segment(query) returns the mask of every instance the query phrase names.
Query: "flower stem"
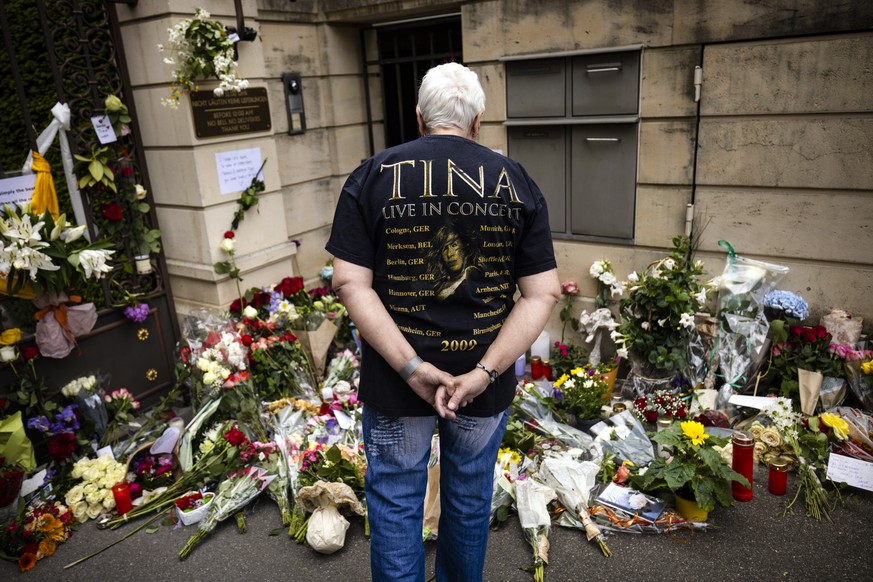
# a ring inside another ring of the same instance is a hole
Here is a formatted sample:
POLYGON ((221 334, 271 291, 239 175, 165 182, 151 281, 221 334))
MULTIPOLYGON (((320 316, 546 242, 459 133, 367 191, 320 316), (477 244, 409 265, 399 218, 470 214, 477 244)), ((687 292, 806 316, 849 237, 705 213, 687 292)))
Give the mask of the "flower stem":
POLYGON ((64 569, 70 568, 93 557, 126 539, 147 526, 159 518, 163 517, 163 513, 160 513, 123 536, 117 540, 97 551, 64 566, 64 569))
POLYGON ((198 529, 187 542, 179 554, 179 560, 185 560, 193 550, 209 533, 201 529, 198 529))

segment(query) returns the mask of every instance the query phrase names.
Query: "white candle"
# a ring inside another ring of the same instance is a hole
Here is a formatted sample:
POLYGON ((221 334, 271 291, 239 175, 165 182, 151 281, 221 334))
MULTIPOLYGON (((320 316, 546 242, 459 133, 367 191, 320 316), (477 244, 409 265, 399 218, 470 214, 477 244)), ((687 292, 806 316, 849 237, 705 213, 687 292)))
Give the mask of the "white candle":
POLYGON ((542 360, 546 361, 549 359, 550 341, 549 335, 544 329, 530 347, 531 357, 539 356, 542 360))

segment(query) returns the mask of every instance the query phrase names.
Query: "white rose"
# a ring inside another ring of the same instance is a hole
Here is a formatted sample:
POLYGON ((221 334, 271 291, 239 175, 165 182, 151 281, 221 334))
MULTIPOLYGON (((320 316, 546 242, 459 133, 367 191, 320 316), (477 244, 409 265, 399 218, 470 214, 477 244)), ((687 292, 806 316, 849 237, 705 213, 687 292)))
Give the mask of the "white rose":
POLYGON ((103 499, 102 505, 105 510, 113 510, 116 506, 114 496, 110 494, 103 499))
POLYGON ((71 506, 78 502, 82 500, 84 494, 83 491, 83 486, 80 484, 71 488, 67 493, 65 497, 65 501, 68 506, 71 506))
POLYGON ((220 249, 226 253, 230 254, 230 253, 234 252, 235 246, 235 240, 232 238, 223 238, 219 245, 220 249))
POLYGON ((102 499, 102 490, 98 490, 97 492, 89 493, 85 493, 84 500, 90 505, 97 505, 101 503, 102 499))
POLYGON ((17 352, 15 346, 3 346, 0 350, 0 362, 5 362, 3 363, 14 361, 17 357, 17 352))
POLYGON ((98 467, 92 466, 83 472, 83 479, 90 483, 97 483, 103 475, 103 471, 98 467))
POLYGON ((73 513, 74 518, 81 523, 84 523, 88 518, 87 514, 88 504, 83 500, 79 501, 72 505, 71 509, 73 513))
POLYGON ((147 190, 140 184, 136 184, 135 187, 135 195, 136 199, 141 200, 145 199, 145 198, 147 194, 147 190))
POLYGON ((86 483, 83 488, 83 492, 85 496, 91 495, 95 495, 99 490, 98 486, 93 483, 86 483))
POLYGON ((88 519, 94 519, 100 516, 104 512, 104 508, 100 503, 96 503, 88 506, 86 512, 88 519))
POLYGON ((217 379, 216 375, 210 372, 208 372, 204 374, 203 379, 203 383, 206 385, 211 385, 215 383, 217 379))
POLYGON ((251 319, 256 319, 258 316, 258 310, 250 305, 249 305, 244 308, 243 314, 246 318, 251 319))

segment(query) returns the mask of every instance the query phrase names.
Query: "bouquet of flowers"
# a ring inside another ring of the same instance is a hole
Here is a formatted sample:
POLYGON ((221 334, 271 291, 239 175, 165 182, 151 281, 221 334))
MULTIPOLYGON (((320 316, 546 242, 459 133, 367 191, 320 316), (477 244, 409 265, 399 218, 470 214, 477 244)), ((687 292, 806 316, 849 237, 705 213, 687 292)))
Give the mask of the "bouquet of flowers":
POLYGON ((74 379, 61 388, 61 394, 78 405, 77 410, 85 417, 94 423, 94 431, 98 438, 102 438, 106 434, 108 419, 108 415, 103 398, 103 387, 108 382, 108 378, 99 377, 94 374, 74 379))
POLYGON ((202 493, 199 491, 184 495, 174 502, 177 515, 184 525, 189 525, 199 522, 206 515, 200 515, 208 510, 208 505, 216 495, 211 492, 202 493))
POLYGON ((48 440, 48 454, 55 462, 64 463, 75 453, 78 447, 77 435, 80 425, 77 413, 77 405, 72 404, 67 406, 54 416, 53 422, 43 415, 30 418, 27 422, 27 427, 45 435, 48 440))
POLYGON ((115 529, 134 519, 150 513, 163 511, 168 508, 181 496, 189 491, 198 489, 205 484, 214 481, 221 475, 241 466, 240 449, 249 442, 240 431, 235 429, 236 423, 225 423, 216 431, 221 437, 216 436, 215 442, 173 483, 160 493, 149 497, 147 501, 135 507, 123 515, 108 521, 104 526, 115 529))
POLYGON ((707 434, 702 424, 695 421, 673 422, 670 428, 656 433, 651 439, 662 446, 671 447, 671 455, 669 459, 659 456, 646 469, 630 476, 629 481, 638 489, 652 491, 665 488, 688 499, 694 499, 699 507, 706 511, 712 511, 717 503, 726 506, 732 505, 731 481, 737 481, 747 487, 751 486, 746 478, 733 470, 714 447, 724 447, 729 440, 707 434))
POLYGON ((145 490, 152 490, 162 487, 167 487, 175 481, 177 475, 174 469, 174 457, 171 453, 155 454, 145 453, 134 455, 129 464, 129 470, 132 475, 131 481, 135 481, 142 485, 145 490))
POLYGON ((54 218, 48 211, 41 216, 31 213, 29 202, 17 206, 5 205, 0 213, 0 292, 13 296, 22 290, 28 282, 34 287, 36 295, 51 294, 60 294, 69 289, 79 287, 84 280, 101 278, 111 269, 107 263, 114 251, 105 249, 106 244, 100 243, 90 244, 82 237, 85 231, 85 225, 75 227, 67 223, 65 215, 54 218))
MULTIPOLYGON (((261 398, 268 400, 276 400, 295 395, 300 395, 303 391, 300 380, 301 372, 308 364, 305 353, 302 349, 296 337, 290 331, 283 334, 264 336, 255 341, 251 341, 249 347, 251 351, 251 372, 253 381, 261 398)), ((251 340, 251 336, 242 335, 243 343, 251 340)))
POLYGON ((124 465, 114 460, 107 454, 97 459, 82 458, 73 465, 71 478, 82 480, 68 490, 64 498, 66 505, 70 507, 73 515, 81 524, 90 519, 95 519, 101 515, 115 508, 115 501, 112 491, 113 485, 125 480, 126 475, 124 465))
POLYGON ((158 44, 160 52, 170 52, 172 56, 164 57, 164 63, 177 66, 172 73, 171 94, 169 98, 162 99, 162 104, 176 110, 182 93, 190 93, 197 90, 196 79, 203 77, 213 77, 219 80, 219 86, 212 90, 217 97, 228 91, 238 92, 248 87, 249 81, 238 77, 237 62, 234 57, 234 42, 228 35, 224 26, 215 20, 211 20, 208 12, 198 7, 193 17, 184 19, 168 30, 169 39, 166 45, 158 44))
POLYGON ((611 264, 607 259, 593 262, 589 270, 589 274, 597 281, 597 292, 595 298, 595 307, 600 308, 607 307, 609 299, 613 296, 618 295, 622 295, 625 289, 625 284, 618 280, 615 275, 611 264))
POLYGON ((829 519, 836 502, 831 502, 830 496, 823 486, 815 471, 826 467, 828 454, 828 447, 831 442, 839 443, 848 440, 849 425, 839 415, 827 413, 805 418, 795 412, 791 400, 784 397, 775 399, 763 412, 791 448, 794 456, 798 461, 797 470, 798 474, 796 494, 786 505, 786 512, 803 496, 805 510, 807 515, 819 520, 823 517, 829 519))
POLYGON ((812 327, 796 325, 790 327, 787 336, 783 335, 774 339, 774 344, 771 350, 770 365, 781 379, 780 392, 783 396, 798 399, 800 395, 800 388, 798 370, 801 369, 819 373, 825 376, 840 378, 845 376, 842 359, 830 349, 831 336, 823 326, 812 327))
POLYGON ((608 402, 610 395, 610 387, 604 375, 599 373, 596 368, 587 365, 571 370, 569 374, 564 374, 554 382, 556 407, 566 410, 582 419, 592 419, 597 418, 601 415, 603 406, 608 402))
POLYGON ((557 497, 554 490, 531 479, 524 479, 516 482, 515 487, 517 506, 521 525, 533 551, 534 561, 528 569, 533 575, 533 579, 537 582, 544 582, 544 565, 548 563, 548 552, 549 548, 548 535, 551 523, 548 511, 547 504, 557 497))
POLYGON ((121 426, 131 423, 134 419, 133 411, 140 409, 140 404, 126 388, 119 388, 104 396, 104 401, 109 415, 111 415, 111 420, 101 440, 101 446, 115 445, 118 441, 119 435, 119 430, 121 426))
POLYGON ((19 567, 22 572, 31 570, 39 560, 54 554, 59 544, 63 543, 72 536, 75 518, 69 508, 59 502, 49 502, 39 500, 27 507, 25 512, 0 528, 0 551, 7 556, 17 560, 19 567))
POLYGON ((628 278, 629 294, 620 304, 621 322, 611 336, 618 347, 618 356, 624 358, 630 353, 634 356, 636 363, 646 368, 669 372, 681 372, 686 368, 688 350, 694 328, 694 315, 706 300, 706 291, 699 279, 704 273, 702 261, 694 261, 694 250, 691 239, 685 237, 673 238, 674 247, 669 256, 651 265, 643 274, 631 273, 628 278))
POLYGON ((637 417, 651 424, 655 424, 659 418, 666 417, 672 418, 675 420, 682 420, 686 418, 688 412, 685 402, 676 394, 663 390, 657 390, 657 391, 641 396, 634 400, 633 407, 633 411, 637 417))
POLYGON ((490 514, 490 523, 495 526, 504 522, 508 519, 510 509, 514 501, 514 485, 521 473, 522 456, 519 451, 508 447, 504 447, 499 450, 494 472, 494 477, 492 489, 492 498, 490 514))
POLYGON ((793 457, 793 448, 785 439, 776 426, 769 424, 765 426, 760 420, 755 420, 750 426, 748 430, 753 437, 754 441, 754 458, 755 462, 761 462, 768 465, 778 457, 793 457))
POLYGON ((198 531, 192 535, 179 554, 180 561, 186 559, 196 546, 212 532, 219 522, 226 519, 244 507, 253 500, 265 489, 275 477, 266 470, 255 466, 248 466, 233 471, 220 483, 207 515, 200 523, 198 531))

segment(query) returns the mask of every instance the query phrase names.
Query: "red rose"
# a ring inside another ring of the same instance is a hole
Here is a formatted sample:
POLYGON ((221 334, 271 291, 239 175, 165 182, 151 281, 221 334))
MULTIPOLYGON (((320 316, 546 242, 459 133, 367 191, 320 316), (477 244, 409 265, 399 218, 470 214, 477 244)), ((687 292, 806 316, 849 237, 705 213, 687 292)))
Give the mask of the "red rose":
POLYGON ((241 299, 236 299, 231 303, 229 307, 229 311, 234 314, 240 314, 244 305, 240 300, 241 299))
POLYGON ((304 281, 302 277, 287 277, 279 283, 278 288, 283 294, 285 298, 287 298, 295 294, 304 288, 304 281))
POLYGON ((243 443, 247 441, 245 435, 234 426, 228 432, 224 433, 223 437, 233 446, 238 446, 243 443))
POLYGON ((36 347, 26 347, 21 350, 23 361, 28 361, 33 359, 40 355, 39 349, 36 347))
POLYGON ((816 340, 828 338, 829 334, 827 330, 824 326, 818 325, 814 327, 813 326, 812 331, 816 339, 816 340))
POLYGON ((243 345, 248 347, 252 344, 253 340, 251 336, 247 334, 241 334, 240 337, 241 342, 243 345))
POLYGON ((794 337, 799 337, 802 333, 804 329, 804 326, 796 325, 790 327, 790 335, 794 337))
POLYGON ((576 295, 579 293, 579 289, 577 283, 571 280, 567 280, 561 284, 562 288, 562 293, 566 295, 576 295))
POLYGON ((647 410, 643 412, 643 414, 647 422, 654 424, 658 421, 658 413, 653 410, 647 410))
POLYGON ((613 479, 613 483, 621 484, 626 482, 630 474, 630 470, 626 465, 622 464, 618 468, 613 479))
POLYGON ((190 359, 192 350, 189 346, 185 346, 180 349, 180 357, 183 362, 188 363, 190 359))
POLYGON ((122 177, 130 177, 134 175, 134 167, 130 164, 123 164, 120 169, 120 173, 122 177))
POLYGON ((76 438, 73 433, 65 432, 54 435, 48 439, 48 451, 51 458, 58 462, 64 462, 76 451, 76 438))
POLYGON ((108 220, 116 222, 121 220, 123 217, 123 213, 122 209, 118 204, 113 202, 105 206, 102 211, 102 215, 108 220))
POLYGON ((680 406, 676 412, 675 416, 679 419, 685 419, 687 414, 686 408, 684 406, 680 406))
POLYGON ((293 333, 286 332, 283 337, 283 340, 289 342, 293 342, 297 341, 297 337, 292 334, 293 333))

